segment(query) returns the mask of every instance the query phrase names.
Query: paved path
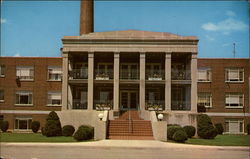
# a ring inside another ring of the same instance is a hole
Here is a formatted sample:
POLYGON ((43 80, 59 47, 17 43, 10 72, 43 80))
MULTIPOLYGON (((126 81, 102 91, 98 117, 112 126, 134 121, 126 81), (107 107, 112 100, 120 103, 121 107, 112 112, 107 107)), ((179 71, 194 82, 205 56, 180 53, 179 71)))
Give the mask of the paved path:
POLYGON ((224 159, 222 158, 231 159, 249 159, 250 151, 249 147, 233 147, 229 146, 225 147, 219 146, 208 146, 192 145, 169 143, 152 140, 149 141, 145 140, 102 140, 103 141, 92 142, 70 143, 1 143, 1 157, 5 158, 22 159, 44 159, 42 158, 51 159, 59 158, 62 159, 103 159, 141 159, 172 159, 176 158, 195 159, 224 159))

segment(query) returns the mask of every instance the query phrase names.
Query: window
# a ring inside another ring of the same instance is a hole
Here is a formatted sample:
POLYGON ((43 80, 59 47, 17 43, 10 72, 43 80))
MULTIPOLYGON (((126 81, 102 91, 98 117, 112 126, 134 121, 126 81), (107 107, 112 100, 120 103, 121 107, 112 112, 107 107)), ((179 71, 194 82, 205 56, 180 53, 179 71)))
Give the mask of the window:
POLYGON ((207 93, 203 92, 202 93, 198 93, 198 105, 202 105, 202 106, 206 107, 210 108, 208 107, 212 107, 212 97, 211 93, 207 93))
POLYGON ((61 92, 48 92, 48 105, 51 106, 61 106, 61 92))
POLYGON ((4 90, 0 90, 0 102, 4 102, 4 90))
POLYGON ((19 78, 21 80, 33 80, 34 78, 34 67, 32 66, 17 66, 16 69, 16 74, 17 78, 19 78))
POLYGON ((96 74, 96 79, 99 80, 108 80, 113 78, 113 64, 105 63, 100 63, 99 65, 98 63, 98 68, 96 74))
POLYGON ((229 68, 225 69, 225 76, 226 82, 243 82, 244 80, 244 69, 240 68, 229 68))
POLYGON ((226 108, 242 108, 244 104, 244 95, 241 93, 227 93, 226 96, 226 108))
POLYGON ((0 77, 5 77, 5 65, 0 65, 0 77))
POLYGON ((100 94, 100 102, 104 103, 108 101, 106 100, 109 100, 109 92, 103 91, 101 91, 100 94))
POLYGON ((239 134, 244 133, 244 120, 242 119, 226 119, 225 124, 225 133, 234 134, 239 134))
POLYGON ((32 118, 26 117, 16 117, 15 122, 15 129, 18 130, 27 130, 31 129, 31 126, 32 118))
POLYGON ((211 82, 211 69, 207 68, 201 68, 203 69, 199 69, 198 72, 198 81, 201 82, 211 82))
POLYGON ((49 66, 48 69, 48 80, 57 81, 61 81, 62 75, 62 68, 57 66, 49 66))
POLYGON ((19 91, 17 92, 16 93, 16 105, 32 105, 32 96, 33 96, 31 91, 19 91))

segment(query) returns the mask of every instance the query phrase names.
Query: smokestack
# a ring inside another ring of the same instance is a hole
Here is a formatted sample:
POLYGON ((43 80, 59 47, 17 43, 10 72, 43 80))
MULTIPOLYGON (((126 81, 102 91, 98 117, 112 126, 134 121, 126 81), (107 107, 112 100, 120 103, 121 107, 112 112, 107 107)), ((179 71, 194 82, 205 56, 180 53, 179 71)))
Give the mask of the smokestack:
POLYGON ((93 32, 94 30, 93 13, 94 15, 93 9, 94 11, 93 6, 94 8, 93 0, 81 0, 80 13, 80 35, 85 34, 87 34, 93 32))

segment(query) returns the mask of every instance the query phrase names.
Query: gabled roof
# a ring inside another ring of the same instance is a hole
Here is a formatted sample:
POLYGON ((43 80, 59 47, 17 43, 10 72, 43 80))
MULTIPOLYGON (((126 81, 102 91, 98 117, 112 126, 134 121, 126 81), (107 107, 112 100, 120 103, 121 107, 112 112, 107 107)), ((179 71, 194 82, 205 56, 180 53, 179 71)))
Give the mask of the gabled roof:
MULTIPOLYGON (((148 31, 132 30, 125 30, 123 31, 119 31, 101 32, 95 32, 87 34, 84 34, 80 36, 78 36, 77 39, 109 39, 116 40, 114 39, 129 40, 152 40, 198 40, 196 36, 182 36, 165 32, 152 32, 148 31)), ((63 38, 70 39, 74 39, 77 37, 68 36, 67 36, 63 38)))

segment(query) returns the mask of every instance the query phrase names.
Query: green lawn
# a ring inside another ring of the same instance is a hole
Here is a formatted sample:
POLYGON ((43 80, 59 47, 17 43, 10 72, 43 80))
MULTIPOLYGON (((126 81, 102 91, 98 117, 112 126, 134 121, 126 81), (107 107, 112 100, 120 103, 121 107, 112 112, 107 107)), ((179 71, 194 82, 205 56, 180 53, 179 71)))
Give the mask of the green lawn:
POLYGON ((250 135, 219 135, 214 139, 199 139, 195 138, 189 139, 185 142, 188 144, 203 145, 208 145, 225 146, 250 146, 250 135))
POLYGON ((62 136, 58 137, 48 137, 44 136, 40 133, 0 133, 0 141, 3 142, 76 142, 73 137, 66 137, 62 136))

